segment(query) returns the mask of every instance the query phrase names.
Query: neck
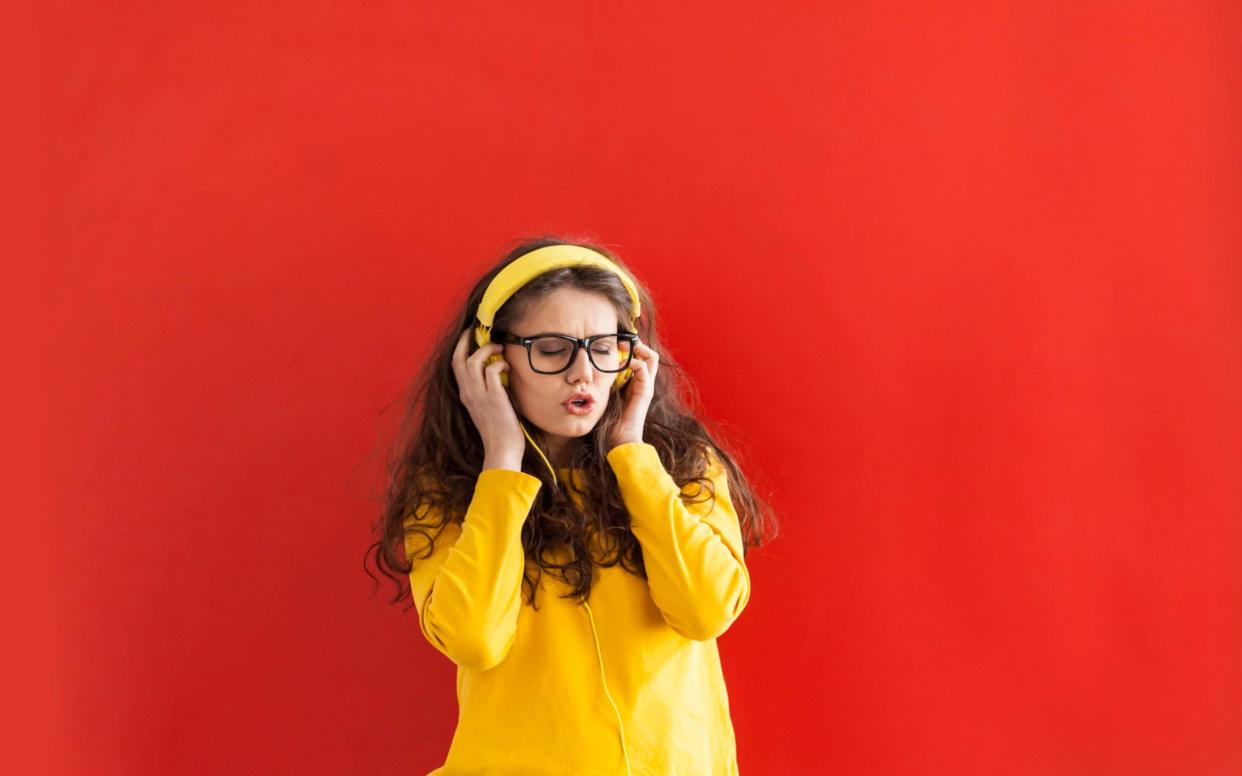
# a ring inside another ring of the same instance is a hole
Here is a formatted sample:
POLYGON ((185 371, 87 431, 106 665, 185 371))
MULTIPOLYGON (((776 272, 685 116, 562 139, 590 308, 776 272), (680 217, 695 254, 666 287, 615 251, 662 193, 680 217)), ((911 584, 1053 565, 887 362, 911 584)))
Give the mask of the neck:
POLYGON ((556 468, 565 468, 569 466, 570 456, 577 444, 576 440, 548 437, 546 443, 545 453, 550 463, 556 468))

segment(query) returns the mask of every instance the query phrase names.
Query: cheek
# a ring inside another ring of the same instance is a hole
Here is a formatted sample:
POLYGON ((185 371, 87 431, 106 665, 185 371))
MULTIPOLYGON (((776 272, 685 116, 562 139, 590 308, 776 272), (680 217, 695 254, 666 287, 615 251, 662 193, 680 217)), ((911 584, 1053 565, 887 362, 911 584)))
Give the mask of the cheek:
POLYGON ((530 373, 528 369, 526 374, 510 376, 509 394, 514 403, 527 415, 545 414, 554 409, 558 395, 554 387, 544 385, 538 373, 530 373))
POLYGON ((512 393, 523 395, 528 395, 538 392, 541 375, 534 373, 526 362, 523 356, 506 354, 506 362, 508 363, 509 385, 512 393))

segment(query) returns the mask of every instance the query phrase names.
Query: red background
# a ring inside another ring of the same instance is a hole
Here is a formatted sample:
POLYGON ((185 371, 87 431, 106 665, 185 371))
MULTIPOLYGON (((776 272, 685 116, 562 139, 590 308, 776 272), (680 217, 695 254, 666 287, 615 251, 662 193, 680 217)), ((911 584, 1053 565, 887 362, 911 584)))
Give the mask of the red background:
POLYGON ((48 3, 43 18, 48 213, 49 523, 55 536, 53 738, 58 774, 424 773, 441 763, 455 725, 454 669, 360 569, 394 403, 467 288, 513 238, 550 230, 598 238, 631 264, 662 306, 667 345, 699 382, 707 409, 733 431, 739 457, 781 513, 783 536, 750 558, 755 589, 749 609, 720 641, 744 774, 1218 774, 1242 772, 1242 313, 1241 20, 1236 3, 1212 3, 518 3, 48 3))

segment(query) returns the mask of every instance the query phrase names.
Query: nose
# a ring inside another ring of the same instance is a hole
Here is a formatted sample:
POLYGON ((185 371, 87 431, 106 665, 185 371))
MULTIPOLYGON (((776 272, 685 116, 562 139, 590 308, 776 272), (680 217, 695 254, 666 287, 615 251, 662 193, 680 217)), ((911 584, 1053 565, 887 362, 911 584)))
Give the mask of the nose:
POLYGON ((584 347, 578 350, 574 361, 567 370, 567 377, 572 383, 583 382, 589 383, 593 375, 594 367, 589 358, 588 350, 584 347))

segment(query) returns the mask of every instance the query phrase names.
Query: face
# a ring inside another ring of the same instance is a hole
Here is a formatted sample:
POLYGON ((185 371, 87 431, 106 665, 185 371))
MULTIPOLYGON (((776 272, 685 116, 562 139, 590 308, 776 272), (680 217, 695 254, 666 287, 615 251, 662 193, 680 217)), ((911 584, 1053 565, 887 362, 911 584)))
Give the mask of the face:
MULTIPOLYGON (((610 398, 610 387, 617 374, 597 370, 591 363, 585 348, 579 349, 574 360, 566 370, 557 374, 545 374, 533 371, 524 346, 506 344, 503 355, 509 365, 510 395, 522 415, 548 434, 550 450, 544 450, 555 465, 573 439, 589 434, 601 418, 610 398), (594 401, 589 411, 576 413, 566 408, 564 401, 581 391, 588 393, 594 401)), ((604 295, 573 288, 558 288, 528 309, 524 317, 508 326, 509 332, 522 337, 553 333, 582 338, 598 334, 615 333, 618 328, 618 311, 604 295)))

